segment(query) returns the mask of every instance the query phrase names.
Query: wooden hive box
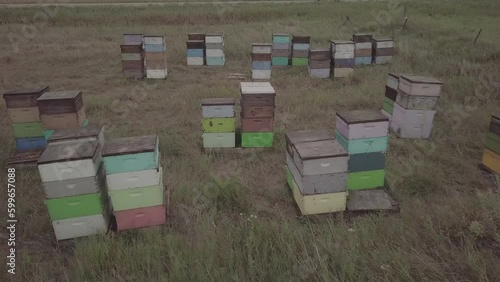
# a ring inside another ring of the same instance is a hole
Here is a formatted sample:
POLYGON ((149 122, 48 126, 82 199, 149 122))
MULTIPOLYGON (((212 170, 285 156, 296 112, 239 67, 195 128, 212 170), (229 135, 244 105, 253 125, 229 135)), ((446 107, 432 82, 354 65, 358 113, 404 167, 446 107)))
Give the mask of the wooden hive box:
POLYGON ((393 39, 385 37, 379 37, 377 38, 373 38, 373 49, 381 49, 390 48, 394 48, 394 43, 393 39))
POLYGON ((204 98, 201 103, 202 109, 202 118, 227 118, 236 116, 234 112, 235 101, 233 98, 204 98))
POLYGON ((288 168, 296 184, 300 191, 301 195, 305 195, 324 194, 329 193, 342 192, 346 191, 348 174, 347 170, 343 172, 332 173, 328 173, 313 175, 302 175, 299 171, 291 156, 287 154, 286 159, 288 168))
POLYGON ((293 157, 293 146, 297 144, 316 141, 330 140, 334 139, 333 135, 329 130, 325 129, 315 129, 313 130, 306 130, 290 132, 286 132, 285 136, 286 144, 286 149, 289 155, 293 157))
POLYGON ((500 136, 500 114, 496 114, 498 115, 492 115, 489 127, 489 132, 493 133, 496 135, 500 136))
POLYGON ((97 173, 101 160, 101 155, 99 149, 99 143, 97 140, 89 141, 86 140, 82 141, 73 141, 73 142, 49 144, 38 160, 38 168, 41 176, 42 182, 60 181, 64 180, 89 177, 94 177, 97 173))
POLYGON ((272 44, 268 43, 253 43, 252 46, 252 53, 255 54, 271 54, 272 52, 272 44))
POLYGON ((373 37, 373 35, 364 33, 355 33, 357 34, 353 34, 353 42, 358 43, 370 42, 371 44, 373 37))
POLYGON ((292 39, 292 43, 305 44, 309 44, 311 40, 311 38, 310 36, 302 35, 293 35, 292 39))
POLYGON ((44 191, 47 199, 76 196, 80 195, 89 194, 93 194, 98 193, 104 188, 106 184, 106 180, 104 168, 102 162, 95 176, 86 177, 82 178, 77 178, 58 181, 43 182, 44 191))
POLYGON ((85 127, 75 128, 59 129, 54 131, 54 133, 48 138, 47 142, 49 143, 68 142, 80 140, 86 140, 90 141, 97 140, 102 147, 104 143, 104 127, 99 126, 95 125, 90 125, 85 127))
POLYGON ((4 93, 3 96, 4 99, 8 108, 28 108, 37 107, 37 99, 43 94, 49 90, 49 86, 39 87, 31 89, 26 89, 10 90, 4 93))
POLYGON ((164 36, 154 35, 147 35, 149 36, 144 36, 144 44, 151 45, 149 44, 160 45, 165 45, 165 38, 164 36))
POLYGON ((56 238, 59 241, 69 239, 106 233, 108 230, 110 220, 111 210, 111 206, 107 205, 102 214, 91 215, 89 216, 77 217, 59 220, 52 221, 52 223, 56 238))
POLYGON ((204 41, 205 39, 205 34, 199 33, 188 33, 188 40, 199 40, 204 41))
POLYGON ((389 125, 389 119, 378 111, 372 110, 357 110, 353 111, 340 112, 336 113, 336 128, 347 140, 366 138, 383 137, 388 135, 389 125))
POLYGON ((55 92, 47 92, 45 93, 37 99, 38 108, 41 115, 63 114, 68 113, 77 113, 83 106, 83 96, 81 91, 59 91, 55 92))
POLYGON ((144 41, 144 35, 142 34, 123 34, 123 40, 124 44, 142 44, 144 41))
POLYGON ((159 159, 159 142, 158 137, 154 135, 149 136, 129 137, 106 141, 102 151, 107 176, 111 174, 145 170, 154 169, 158 167, 159 159))
POLYGON ((275 99, 276 93, 272 85, 268 82, 241 82, 240 84, 241 102, 242 106, 265 106, 267 105, 274 106, 275 99))
POLYGON ((439 96, 441 90, 442 82, 434 78, 428 77, 419 76, 401 75, 399 82, 399 89, 407 94, 411 95, 422 96, 439 96))
POLYGON ((348 154, 341 145, 335 140, 324 140, 322 141, 318 141, 296 144, 294 147, 293 159, 301 175, 316 175, 323 174, 342 173, 348 171, 348 154))
POLYGON ((113 208, 114 211, 119 211, 155 206, 162 205, 164 201, 164 195, 163 176, 162 169, 160 166, 159 171, 160 179, 158 184, 153 185, 149 186, 144 186, 133 188, 114 190, 110 190, 109 193, 113 208))

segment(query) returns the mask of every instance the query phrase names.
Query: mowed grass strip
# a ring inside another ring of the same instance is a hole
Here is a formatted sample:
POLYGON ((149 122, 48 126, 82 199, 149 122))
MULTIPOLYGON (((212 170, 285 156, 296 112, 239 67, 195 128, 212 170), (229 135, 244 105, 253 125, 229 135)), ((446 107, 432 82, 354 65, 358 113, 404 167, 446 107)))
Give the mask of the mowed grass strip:
MULTIPOLYGON (((0 33, 6 37, 1 42, 2 90, 48 83, 52 89, 78 89, 83 91, 91 124, 107 125, 107 138, 151 134, 159 134, 166 183, 171 190, 170 226, 79 239, 61 243, 56 243, 44 201, 44 195, 37 169, 18 171, 17 211, 20 227, 18 231, 18 279, 25 281, 376 281, 384 280, 493 281, 500 276, 500 203, 498 179, 478 170, 491 113, 500 111, 499 101, 500 43, 497 33, 499 5, 494 1, 471 2, 467 1, 413 1, 406 4, 407 26, 402 32, 403 2, 393 10, 386 3, 342 3, 228 6, 221 13, 220 6, 187 7, 101 8, 60 8, 42 25, 38 21, 36 32, 27 37, 23 25, 43 9, 0 9, 0 33), (284 134, 287 130, 328 128, 334 131, 335 111, 382 107, 386 78, 389 71, 429 75, 443 80, 444 84, 431 140, 404 140, 391 137, 387 160, 388 182, 401 204, 401 214, 354 217, 332 215, 301 217, 285 183, 284 134), (201 151, 201 118, 200 99, 204 97, 239 97, 238 81, 226 79, 230 73, 251 73, 251 42, 270 42, 272 32, 312 35, 314 48, 328 48, 330 39, 349 39, 353 32, 367 32, 396 38, 398 54, 391 65, 358 68, 352 78, 344 80, 324 80, 308 78, 305 68, 273 69, 272 82, 277 91, 275 148, 263 150, 243 150, 206 154, 201 151), (165 34, 167 40, 168 78, 163 81, 135 82, 122 77, 119 48, 123 33, 165 34), (224 31, 227 66, 221 68, 185 66, 185 43, 188 32, 211 32, 224 31), (388 13, 388 19, 375 25, 377 16, 388 13), (476 45, 472 42, 481 27, 482 33, 476 45)), ((14 141, 3 101, 0 105, 0 159, 2 163, 13 151, 14 141)))

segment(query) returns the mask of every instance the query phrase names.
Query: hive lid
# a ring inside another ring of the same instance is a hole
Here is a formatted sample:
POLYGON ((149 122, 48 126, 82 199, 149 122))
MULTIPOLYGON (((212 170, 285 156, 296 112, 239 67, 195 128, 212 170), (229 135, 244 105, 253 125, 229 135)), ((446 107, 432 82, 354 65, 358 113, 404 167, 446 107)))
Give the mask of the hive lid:
POLYGON ((80 91, 57 91, 55 92, 47 92, 40 96, 37 100, 37 101, 56 100, 71 99, 75 99, 83 93, 80 91))
POLYGON ((96 137, 103 131, 103 127, 95 125, 91 125, 87 126, 78 128, 58 129, 49 137, 48 142, 53 141, 73 139, 92 137, 96 137))
POLYGON ((76 160, 91 159, 96 153, 99 144, 98 140, 86 140, 82 141, 76 140, 75 141, 64 143, 49 143, 45 150, 41 156, 38 160, 38 164, 45 164, 59 162, 75 161, 76 160))
POLYGON ((203 105, 234 105, 235 103, 235 99, 231 98, 204 98, 201 103, 203 107, 203 105))
POLYGON ((328 140, 330 140, 334 139, 333 134, 332 136, 331 130, 323 129, 315 129, 311 130, 304 130, 300 131, 288 132, 286 134, 286 138, 291 145, 298 144, 308 142, 328 140))
POLYGON ((102 151, 102 156, 109 156, 129 154, 135 154, 139 153, 152 152, 156 150, 158 139, 157 135, 151 135, 147 136, 129 137, 124 138, 120 138, 112 140, 106 142, 102 151))
POLYGON ((500 122, 500 113, 496 114, 494 114, 490 117, 496 122, 500 122))
POLYGON ((255 47, 270 47, 273 45, 270 43, 253 43, 252 46, 255 47))
POLYGON ((442 82, 441 81, 431 77, 418 76, 408 75, 402 75, 401 78, 409 81, 413 83, 435 84, 442 84, 442 82))
POLYGON ((278 36, 283 36, 290 37, 290 34, 280 33, 273 33, 272 37, 273 35, 273 37, 278 36))
POLYGON ((205 34, 206 37, 219 36, 221 37, 225 34, 222 32, 218 33, 211 33, 205 34))
POLYGON ((350 40, 330 40, 331 43, 336 45, 349 44, 354 44, 354 41, 350 40))
POLYGON ((379 111, 371 110, 355 110, 353 111, 337 112, 336 115, 347 123, 350 124, 362 123, 373 122, 388 121, 389 119, 379 111))
POLYGON ((323 141, 316 141, 297 144, 296 143, 295 147, 299 155, 302 160, 314 159, 334 157, 339 157, 348 156, 347 152, 341 145, 338 141, 334 140, 325 140, 323 141))
POLYGON ((9 90, 3 94, 3 96, 16 95, 29 95, 42 93, 49 90, 49 86, 46 86, 42 87, 38 87, 26 89, 17 89, 9 90))
POLYGON ((276 95, 275 90, 269 82, 240 82, 240 90, 242 95, 276 95))
POLYGON ((144 38, 164 38, 164 36, 160 35, 145 35, 144 38))
POLYGON ((378 42, 394 41, 392 40, 394 39, 387 37, 376 37, 375 39, 375 37, 371 40, 378 42))
POLYGON ((130 36, 135 36, 139 35, 143 36, 145 34, 141 33, 125 33, 122 35, 127 36, 125 35, 130 36))

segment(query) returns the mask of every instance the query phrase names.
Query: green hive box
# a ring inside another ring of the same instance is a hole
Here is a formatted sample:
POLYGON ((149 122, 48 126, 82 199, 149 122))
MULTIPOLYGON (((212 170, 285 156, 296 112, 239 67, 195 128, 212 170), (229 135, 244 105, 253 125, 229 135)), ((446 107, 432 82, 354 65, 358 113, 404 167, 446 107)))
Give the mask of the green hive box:
POLYGON ((389 98, 385 97, 384 100, 383 109, 388 113, 392 115, 393 114, 394 106, 394 101, 390 100, 389 98))
POLYGON ((76 196, 58 198, 50 199, 46 200, 46 204, 50 215, 51 220, 59 220, 77 217, 89 216, 98 214, 102 213, 105 205, 107 197, 104 193, 94 193, 92 194, 88 194, 76 196))
POLYGON ((257 147, 272 147, 273 145, 273 132, 259 132, 257 133, 242 133, 241 137, 242 147, 246 148, 257 147))
POLYGON ((282 35, 274 35, 272 39, 272 42, 275 43, 290 43, 290 36, 282 35))
POLYGON ((351 173, 348 174, 347 187, 348 190, 358 190, 374 188, 380 187, 384 186, 385 174, 385 170, 375 170, 371 171, 367 171, 351 173))
POLYGON ((29 122, 25 123, 18 123, 12 124, 13 128, 13 133, 15 138, 39 137, 44 136, 44 130, 41 122, 29 122))
POLYGON ((378 152, 383 152, 387 150, 388 142, 388 137, 365 138, 348 140, 339 132, 336 129, 336 139, 349 154, 356 154, 378 152))
POLYGON ((203 132, 208 133, 228 133, 235 132, 235 118, 204 118, 206 119, 202 119, 202 124, 203 132))
MULTIPOLYGON (((55 131, 56 130, 45 130, 43 133, 44 136, 46 141, 48 140, 55 131)), ((90 125, 89 124, 89 120, 87 119, 86 118, 82 124, 82 127, 90 125)))
POLYGON ((292 66, 308 66, 308 58, 292 58, 292 66))
POLYGON ((121 190, 109 191, 110 196, 112 205, 114 211, 119 211, 131 209, 162 205, 164 196, 163 189, 163 179, 161 178, 159 185, 121 190))
POLYGON ((272 66, 288 66, 289 62, 289 58, 287 57, 272 57, 272 66))
POLYGON ((500 154, 500 136, 497 135, 491 132, 489 134, 488 132, 486 143, 486 148, 498 154, 500 154))

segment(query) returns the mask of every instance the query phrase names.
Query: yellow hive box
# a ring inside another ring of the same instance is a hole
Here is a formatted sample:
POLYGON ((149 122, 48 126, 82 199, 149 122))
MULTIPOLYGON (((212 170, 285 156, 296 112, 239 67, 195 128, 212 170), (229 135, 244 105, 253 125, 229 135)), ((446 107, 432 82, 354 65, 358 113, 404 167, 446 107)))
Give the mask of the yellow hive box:
POLYGON ((487 167, 493 171, 499 174, 500 174, 500 155, 497 154, 491 151, 492 150, 485 149, 483 154, 482 163, 487 167))
POLYGON ((310 195, 304 196, 301 194, 295 181, 293 181, 293 192, 294 198, 300 210, 303 215, 310 215, 328 213, 344 211, 346 210, 347 192, 341 192, 322 194, 310 195))

